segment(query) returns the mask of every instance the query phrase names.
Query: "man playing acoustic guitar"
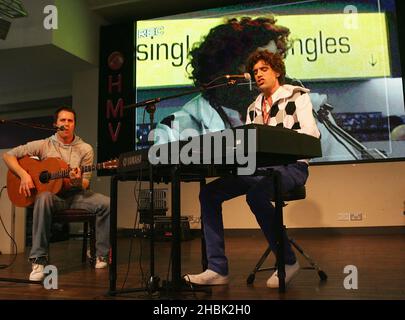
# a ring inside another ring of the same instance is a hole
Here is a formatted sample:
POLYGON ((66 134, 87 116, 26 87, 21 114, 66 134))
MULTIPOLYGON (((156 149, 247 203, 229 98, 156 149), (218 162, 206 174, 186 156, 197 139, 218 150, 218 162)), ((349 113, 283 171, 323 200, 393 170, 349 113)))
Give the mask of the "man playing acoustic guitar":
POLYGON ((97 214, 96 223, 96 260, 95 269, 107 268, 107 258, 110 246, 109 241, 109 224, 110 202, 109 197, 88 190, 90 184, 91 172, 82 173, 80 167, 92 166, 94 157, 93 148, 74 133, 76 124, 76 113, 71 107, 61 107, 54 113, 54 124, 58 130, 54 135, 46 139, 33 141, 15 148, 2 155, 7 167, 20 178, 19 193, 29 198, 32 192, 36 192, 32 176, 20 164, 18 159, 27 156, 35 156, 42 160, 50 158, 58 158, 69 164, 69 178, 65 182, 63 190, 57 194, 47 191, 38 193, 35 198, 33 214, 32 239, 32 246, 29 258, 32 264, 32 271, 28 279, 35 281, 41 281, 44 277, 44 268, 48 261, 48 249, 52 216, 54 212, 65 209, 83 209, 97 214))

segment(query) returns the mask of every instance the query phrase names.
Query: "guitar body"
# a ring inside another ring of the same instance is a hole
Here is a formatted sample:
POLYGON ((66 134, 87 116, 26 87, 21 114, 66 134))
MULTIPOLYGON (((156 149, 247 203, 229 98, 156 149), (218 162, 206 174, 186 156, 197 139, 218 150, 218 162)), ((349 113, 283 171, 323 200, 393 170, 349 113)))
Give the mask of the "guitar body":
POLYGON ((28 157, 24 157, 18 160, 20 165, 29 173, 35 186, 35 189, 31 189, 31 197, 26 197, 23 193, 19 194, 20 178, 10 170, 8 170, 7 179, 7 190, 10 201, 17 207, 26 207, 31 205, 34 203, 36 195, 43 192, 48 191, 54 194, 58 193, 62 190, 64 183, 64 178, 53 179, 48 181, 47 183, 42 183, 39 178, 41 172, 45 171, 54 172, 67 169, 68 165, 63 160, 56 158, 49 158, 41 161, 28 157))

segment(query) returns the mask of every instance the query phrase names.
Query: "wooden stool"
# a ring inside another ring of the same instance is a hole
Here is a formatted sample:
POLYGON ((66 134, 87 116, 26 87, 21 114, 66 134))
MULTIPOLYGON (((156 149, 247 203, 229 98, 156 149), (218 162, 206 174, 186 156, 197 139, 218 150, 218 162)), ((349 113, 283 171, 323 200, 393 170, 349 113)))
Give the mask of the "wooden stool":
POLYGON ((58 211, 52 217, 53 221, 60 222, 69 222, 67 223, 83 222, 83 235, 82 258, 82 262, 86 262, 87 252, 87 247, 88 239, 90 239, 90 264, 94 266, 96 251, 95 247, 96 241, 96 234, 95 230, 96 226, 96 214, 83 209, 67 209, 58 211))

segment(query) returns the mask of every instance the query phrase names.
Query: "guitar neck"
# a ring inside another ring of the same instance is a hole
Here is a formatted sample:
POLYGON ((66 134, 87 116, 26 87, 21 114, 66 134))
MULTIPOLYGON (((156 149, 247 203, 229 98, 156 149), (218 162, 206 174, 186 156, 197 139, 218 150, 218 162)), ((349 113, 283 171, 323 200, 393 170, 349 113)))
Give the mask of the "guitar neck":
MULTIPOLYGON (((68 168, 69 169, 61 170, 60 170, 56 172, 50 173, 49 179, 55 179, 64 178, 68 178, 69 176, 69 172, 72 170, 68 168)), ((79 167, 82 173, 90 172, 96 170, 102 169, 103 167, 103 163, 99 163, 101 164, 89 165, 85 166, 81 166, 79 167)))

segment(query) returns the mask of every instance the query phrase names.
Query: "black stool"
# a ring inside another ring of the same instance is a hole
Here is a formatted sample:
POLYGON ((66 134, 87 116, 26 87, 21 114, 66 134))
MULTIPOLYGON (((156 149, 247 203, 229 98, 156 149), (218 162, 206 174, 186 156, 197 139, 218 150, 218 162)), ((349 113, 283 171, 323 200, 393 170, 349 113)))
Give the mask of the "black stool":
MULTIPOLYGON (((314 260, 307 254, 304 251, 295 241, 295 240, 289 237, 289 241, 294 248, 306 259, 311 266, 300 268, 303 269, 316 270, 322 282, 327 280, 327 274, 323 271, 320 268, 314 260)), ((259 260, 256 265, 253 271, 249 275, 246 280, 248 285, 252 284, 255 279, 255 274, 258 272, 270 270, 276 270, 276 267, 262 268, 261 267, 272 250, 268 247, 259 260)), ((301 186, 281 195, 283 202, 283 207, 288 205, 284 203, 287 201, 291 201, 305 199, 306 195, 306 191, 305 186, 301 186)), ((271 199, 272 202, 276 199, 271 199)))

